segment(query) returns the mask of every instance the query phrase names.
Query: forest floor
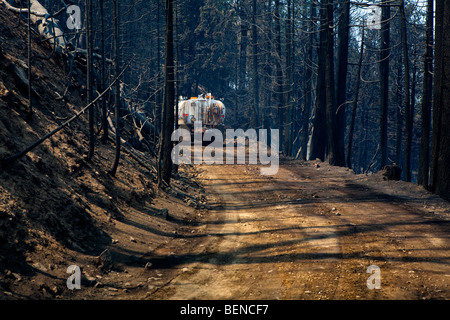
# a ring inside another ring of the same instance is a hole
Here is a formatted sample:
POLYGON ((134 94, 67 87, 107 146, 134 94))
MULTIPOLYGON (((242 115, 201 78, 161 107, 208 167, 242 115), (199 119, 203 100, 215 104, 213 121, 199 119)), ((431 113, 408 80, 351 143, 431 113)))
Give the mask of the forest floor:
MULTIPOLYGON (((102 282, 109 284, 100 289, 79 290, 72 298, 127 299, 262 299, 304 299, 308 300, 333 299, 403 299, 407 300, 430 299, 450 299, 450 205, 413 184, 399 181, 385 181, 381 175, 356 175, 347 169, 331 167, 324 163, 292 161, 284 161, 278 174, 272 177, 261 176, 257 165, 197 166, 198 178, 205 190, 206 204, 194 213, 198 218, 193 222, 178 229, 176 237, 169 237, 168 242, 149 253, 144 250, 140 254, 153 264, 150 269, 138 268, 134 271, 111 273, 102 277, 102 282), (366 270, 373 265, 380 267, 381 289, 369 289, 366 282, 371 275, 366 270)), ((145 235, 137 241, 145 243, 145 235)))
POLYGON ((145 298, 154 299, 394 299, 450 299, 450 293, 450 210, 450 205, 413 184, 399 181, 385 181, 380 173, 371 176, 357 175, 344 168, 336 168, 320 162, 283 161, 278 174, 272 177, 261 176, 258 167, 249 165, 215 166, 201 166, 199 177, 207 190, 208 214, 203 216, 195 238, 190 241, 193 245, 176 252, 176 242, 185 242, 185 238, 174 241, 175 247, 168 249, 172 254, 162 252, 152 258, 168 270, 179 269, 145 298), (366 271, 371 265, 379 266, 381 275, 381 289, 370 290, 365 283, 370 275, 366 271))
POLYGON ((86 288, 74 293, 74 299, 226 299, 305 299, 309 300, 332 299, 450 299, 450 205, 413 184, 399 181, 385 181, 381 175, 356 175, 347 169, 331 167, 324 163, 314 162, 284 161, 277 175, 271 177, 261 176, 258 166, 247 165, 201 166, 190 168, 191 179, 197 178, 204 188, 205 194, 198 209, 187 213, 184 205, 174 204, 168 208, 179 224, 175 234, 162 235, 166 240, 149 252, 148 244, 155 231, 139 212, 130 212, 127 224, 123 224, 111 234, 113 239, 122 237, 116 246, 132 247, 127 235, 134 236, 133 253, 142 262, 107 274, 95 273, 102 288, 86 288), (366 270, 373 265, 380 267, 381 289, 368 289, 366 281, 371 276, 366 270), (187 223, 183 215, 196 217, 187 223), (152 263, 148 269, 143 264, 147 262, 152 263))
MULTIPOLYGON (((273 176, 262 176, 258 165, 211 165, 181 166, 170 188, 156 189, 150 158, 137 161, 124 148, 116 178, 107 174, 114 158, 114 145, 97 143, 94 159, 87 160, 86 119, 82 117, 8 168, 0 169, 0 300, 37 299, 68 300, 97 299, 103 300, 126 299, 303 299, 308 300, 331 299, 450 299, 450 204, 413 183, 384 180, 382 174, 358 175, 347 169, 331 167, 325 163, 313 161, 306 162, 282 159, 279 172, 273 176), (73 265, 81 268, 81 289, 70 290, 67 286, 68 268, 73 265), (369 266, 379 266, 381 289, 368 289, 369 266)), ((27 98, 26 65, 25 24, 19 24, 16 16, 0 7, 0 157, 15 154, 63 122, 83 106, 83 91, 77 83, 72 84, 66 102, 59 98, 66 87, 68 66, 59 55, 33 63, 34 114, 31 121, 26 121, 27 98)), ((33 52, 45 57, 51 53, 51 47, 38 42, 34 34, 33 52)), ((125 126, 124 138, 131 136, 125 126)))

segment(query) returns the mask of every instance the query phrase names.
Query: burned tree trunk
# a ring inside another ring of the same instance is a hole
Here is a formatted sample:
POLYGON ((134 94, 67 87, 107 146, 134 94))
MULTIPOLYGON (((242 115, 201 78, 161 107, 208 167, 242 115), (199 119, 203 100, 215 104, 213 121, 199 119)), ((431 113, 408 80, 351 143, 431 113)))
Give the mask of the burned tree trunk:
POLYGON ((337 131, 336 105, 335 100, 334 64, 334 48, 333 25, 333 0, 329 0, 325 1, 326 7, 326 44, 325 67, 325 78, 326 112, 327 142, 327 152, 328 162, 332 165, 341 166, 344 160, 340 157, 342 156, 339 152, 339 145, 337 131))
POLYGON ((313 132, 312 133, 311 142, 310 159, 318 159, 325 160, 326 143, 327 139, 326 120, 326 97, 324 93, 326 88, 325 79, 325 66, 326 54, 327 32, 327 22, 326 7, 323 0, 319 6, 320 14, 320 32, 319 34, 320 42, 318 50, 318 72, 316 84, 316 95, 313 132))
MULTIPOLYGON (((93 55, 92 44, 93 46, 92 37, 92 0, 85 0, 85 19, 86 41, 87 56, 86 63, 86 70, 87 68, 86 76, 87 80, 86 81, 87 93, 86 97, 88 105, 93 97, 93 60, 92 62, 93 55)), ((88 159, 92 159, 94 154, 95 144, 94 121, 94 108, 95 107, 91 106, 88 111, 89 131, 88 135, 89 137, 89 146, 88 159)))
POLYGON ((445 199, 450 200, 450 131, 448 130, 450 123, 450 58, 447 53, 450 51, 450 37, 448 37, 448 31, 450 27, 450 2, 442 0, 436 0, 436 22, 435 59, 434 85, 433 104, 433 124, 432 145, 431 160, 430 187, 432 191, 445 199))
POLYGON ((338 30, 339 35, 338 37, 339 41, 337 65, 336 101, 337 107, 337 133, 338 137, 337 142, 338 144, 337 149, 338 165, 345 166, 344 137, 345 137, 346 119, 347 80, 348 66, 349 41, 350 5, 350 1, 345 0, 340 1, 341 13, 338 30))
POLYGON ((174 75, 173 24, 173 0, 166 0, 166 24, 165 47, 165 66, 164 89, 164 100, 162 114, 162 120, 161 135, 158 164, 158 183, 160 187, 165 183, 169 185, 170 183, 172 171, 172 163, 171 156, 172 146, 171 137, 174 127, 174 104, 175 100, 174 75))
POLYGON ((419 159, 419 163, 417 183, 427 188, 429 183, 430 145, 431 114, 433 82, 433 78, 432 74, 433 70, 433 34, 434 0, 428 0, 426 28, 426 38, 425 57, 424 66, 423 87, 422 110, 422 125, 421 148, 419 159))
POLYGON ((381 161, 380 165, 382 169, 387 164, 387 118, 389 94, 389 67, 390 45, 390 6, 387 5, 382 7, 382 11, 381 18, 382 22, 381 29, 381 35, 380 66, 380 141, 381 161))
POLYGON ((405 4, 403 0, 400 5, 401 25, 401 30, 402 46, 404 63, 405 77, 405 120, 406 126, 405 133, 406 131, 405 154, 405 173, 406 181, 411 182, 411 156, 412 134, 412 123, 413 121, 412 116, 411 105, 410 82, 410 74, 408 48, 407 37, 405 7, 404 9, 405 4))
MULTIPOLYGON (((117 81, 114 89, 115 119, 115 132, 116 142, 115 140, 116 147, 114 163, 110 173, 113 176, 117 175, 116 174, 120 158, 120 149, 121 145, 120 128, 120 85, 117 81)), ((114 25, 113 29, 114 45, 114 70, 115 78, 119 77, 118 76, 119 70, 119 47, 118 43, 119 17, 119 13, 117 0, 113 0, 113 13, 114 25)))
POLYGON ((355 122, 359 91, 361 82, 361 73, 362 63, 364 51, 364 43, 365 31, 363 26, 362 31, 361 42, 360 53, 356 77, 357 77, 355 86, 355 90, 353 103, 352 110, 350 127, 349 131, 347 160, 347 164, 348 168, 352 169, 351 156, 352 156, 353 140, 355 122))

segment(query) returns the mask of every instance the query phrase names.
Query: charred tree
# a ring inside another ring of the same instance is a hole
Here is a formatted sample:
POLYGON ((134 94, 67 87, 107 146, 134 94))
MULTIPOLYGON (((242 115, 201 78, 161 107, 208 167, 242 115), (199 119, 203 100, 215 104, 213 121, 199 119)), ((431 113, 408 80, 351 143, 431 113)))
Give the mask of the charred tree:
POLYGON ((349 41, 350 7, 350 2, 347 0, 340 0, 341 11, 341 15, 338 28, 338 48, 337 71, 336 97, 337 111, 336 115, 337 117, 337 162, 336 164, 340 166, 345 166, 345 159, 344 142, 346 123, 347 78, 348 68, 349 41))
POLYGON ((327 139, 326 120, 326 96, 324 93, 326 89, 325 76, 326 57, 327 31, 328 26, 327 19, 327 8, 324 1, 322 1, 319 6, 320 14, 320 23, 318 55, 318 65, 316 85, 316 96, 314 117, 313 130, 311 140, 310 159, 314 160, 318 158, 324 161, 325 157, 327 139))
POLYGON ((435 53, 434 89, 433 98, 433 121, 432 144, 431 159, 430 188, 433 192, 439 195, 445 199, 450 200, 450 114, 450 58, 447 53, 450 51, 450 38, 447 33, 450 27, 450 2, 443 0, 436 0, 435 53))
POLYGON ((309 136, 309 129, 311 112, 312 100, 312 78, 313 74, 312 69, 313 54, 314 32, 313 34, 314 27, 313 18, 316 13, 316 5, 314 1, 311 1, 309 8, 310 12, 309 16, 309 20, 307 23, 307 31, 308 35, 306 45, 306 55, 304 59, 304 69, 305 75, 303 80, 304 92, 305 96, 303 106, 302 132, 301 141, 301 147, 300 158, 303 160, 307 160, 307 152, 309 136))
POLYGON ((282 60, 281 37, 281 9, 280 0, 275 0, 275 13, 274 17, 275 21, 275 66, 276 70, 275 81, 275 94, 277 98, 277 117, 278 121, 277 124, 280 131, 280 142, 286 133, 283 122, 284 122, 284 80, 282 66, 282 60))
POLYGON ((333 0, 325 1, 326 7, 326 45, 325 68, 325 78, 326 88, 325 92, 326 100, 326 113, 327 143, 327 153, 328 161, 331 165, 338 166, 342 164, 343 160, 338 152, 339 147, 337 131, 336 105, 335 100, 335 92, 334 59, 334 46, 333 23, 333 0))
POLYGON ((292 9, 292 0, 287 0, 287 9, 286 32, 285 30, 286 38, 286 57, 285 61, 286 65, 286 102, 285 125, 284 148, 286 156, 291 156, 292 150, 292 140, 293 114, 293 105, 292 101, 293 95, 293 78, 294 68, 293 57, 292 53, 294 49, 293 46, 293 28, 292 9))
POLYGON ((252 37, 253 71, 253 102, 255 113, 255 118, 254 122, 256 125, 256 127, 260 127, 261 123, 262 123, 260 107, 260 93, 259 88, 260 84, 259 77, 259 72, 258 49, 258 42, 257 19, 257 0, 253 0, 252 7, 252 37))
MULTIPOLYGON (((86 104, 88 104, 92 101, 93 97, 93 54, 92 47, 93 43, 92 38, 92 0, 85 0, 85 19, 86 41, 86 48, 87 52, 86 59, 86 100, 86 104)), ((88 110, 89 141, 89 149, 87 158, 91 160, 94 154, 95 144, 94 119, 94 108, 92 105, 88 110)))
POLYGON ((434 7, 434 0, 428 0, 427 5, 426 32, 425 59, 424 60, 423 86, 422 107, 422 126, 421 143, 417 183, 427 188, 429 183, 430 147, 431 115, 433 80, 432 71, 433 73, 433 29, 434 7))
POLYGON ((172 147, 171 136, 174 126, 174 111, 175 93, 174 82, 175 78, 174 73, 174 51, 173 28, 173 0, 166 0, 165 14, 166 18, 165 43, 165 59, 164 82, 164 100, 162 113, 161 134, 158 167, 158 183, 161 187, 164 183, 169 185, 170 183, 172 172, 172 164, 171 155, 172 147))
POLYGON ((362 29, 361 42, 360 52, 356 77, 355 91, 353 101, 352 108, 351 121, 350 125, 348 142, 347 155, 347 160, 346 160, 348 168, 352 169, 352 164, 351 160, 353 145, 353 139, 355 123, 359 92, 361 80, 361 73, 362 63, 364 51, 364 41, 365 31, 363 25, 362 29))
POLYGON ((31 4, 30 0, 28 0, 27 3, 28 12, 27 13, 27 61, 28 67, 27 71, 28 81, 28 97, 29 101, 27 118, 29 121, 32 117, 33 112, 32 97, 32 76, 31 55, 31 4))
POLYGON ((379 102, 380 106, 380 148, 381 158, 380 163, 381 169, 387 164, 387 118, 389 94, 389 67, 390 45, 390 5, 383 5, 381 11, 381 35, 380 58, 379 69, 380 67, 380 98, 379 102))
MULTIPOLYGON (((115 107, 114 111, 115 115, 115 143, 116 147, 115 152, 115 157, 112 169, 110 170, 110 174, 115 177, 120 159, 121 138, 120 129, 120 85, 118 80, 115 85, 114 94, 114 101, 115 107)), ((113 62, 114 66, 114 75, 117 80, 119 73, 119 34, 119 25, 120 21, 119 19, 118 0, 113 0, 113 14, 114 24, 113 28, 114 48, 114 58, 113 62)))
POLYGON ((406 126, 405 130, 406 134, 405 149, 405 169, 404 167, 406 181, 411 182, 411 155, 412 133, 412 118, 411 101, 410 78, 410 67, 408 49, 408 45, 406 24, 405 5, 404 0, 402 0, 400 5, 401 27, 401 35, 405 76, 404 80, 405 84, 405 120, 406 126))
MULTIPOLYGON (((106 76, 105 53, 105 38, 104 15, 104 0, 99 0, 100 12, 100 53, 101 57, 100 76, 100 90, 103 91, 106 85, 106 81, 105 74, 106 76)), ((107 113, 107 109, 106 98, 102 97, 100 101, 101 110, 102 118, 101 120, 103 132, 101 140, 103 144, 106 144, 108 140, 108 128, 107 113)))
POLYGON ((246 94, 247 82, 247 58, 248 38, 248 34, 249 26, 248 28, 246 1, 244 0, 240 0, 239 3, 240 30, 239 56, 238 75, 238 84, 237 101, 236 110, 243 110, 248 107, 248 104, 244 102, 246 94))

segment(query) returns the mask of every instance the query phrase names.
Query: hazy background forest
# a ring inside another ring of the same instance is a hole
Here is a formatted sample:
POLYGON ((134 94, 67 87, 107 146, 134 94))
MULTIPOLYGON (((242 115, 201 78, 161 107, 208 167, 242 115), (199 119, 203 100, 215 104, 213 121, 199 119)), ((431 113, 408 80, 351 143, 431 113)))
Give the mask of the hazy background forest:
MULTIPOLYGON (((432 32, 427 44, 427 30, 433 31, 432 25, 427 27, 427 6, 435 7, 433 1, 377 1, 373 2, 276 0, 272 1, 248 0, 175 0, 173 4, 173 22, 175 73, 175 96, 189 97, 210 92, 217 98, 222 99, 227 107, 227 124, 234 128, 279 128, 282 132, 282 154, 302 159, 328 159, 331 164, 352 167, 356 173, 376 171, 389 164, 398 164, 402 169, 402 179, 417 182, 420 154, 429 154, 429 148, 421 153, 421 143, 429 146, 431 132, 428 124, 422 138, 422 124, 431 122, 431 94, 424 96, 424 89, 431 78, 424 79, 424 74, 432 75, 432 32), (378 4, 382 15, 381 28, 367 28, 366 21, 371 19, 369 5, 378 4), (335 132, 333 139, 327 139, 327 102, 336 112, 336 119, 330 132, 335 132), (426 71, 425 56, 428 47, 428 67, 426 71)), ((123 78, 123 94, 128 102, 148 115, 159 131, 164 88, 165 36, 165 1, 155 0, 148 1, 126 0, 119 2, 119 69, 133 59, 123 78)), ((92 24, 94 48, 99 52, 103 33, 106 58, 113 59, 113 1, 82 1, 72 1, 84 10, 86 3, 92 6, 93 20, 92 24)), ((59 1, 41 0, 50 13, 58 11, 62 5, 59 1)), ((72 30, 72 41, 80 35, 80 47, 85 46, 84 33, 75 34, 72 30)), ((113 72, 112 64, 107 64, 107 73, 111 79, 113 72)), ((419 184, 428 185, 428 169, 425 181, 419 177, 419 184)), ((99 60, 94 60, 95 65, 99 70, 99 60)))

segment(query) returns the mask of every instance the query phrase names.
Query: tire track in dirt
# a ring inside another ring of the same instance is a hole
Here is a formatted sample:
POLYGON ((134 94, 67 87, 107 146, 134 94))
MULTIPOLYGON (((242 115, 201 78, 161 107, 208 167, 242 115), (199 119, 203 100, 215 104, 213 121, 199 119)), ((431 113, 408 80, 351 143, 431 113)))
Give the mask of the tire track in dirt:
POLYGON ((448 299, 450 278, 449 261, 449 227, 448 220, 427 215, 421 210, 422 204, 415 197, 404 198, 390 194, 387 190, 367 182, 366 177, 357 176, 342 168, 327 169, 326 165, 319 169, 311 163, 288 162, 281 165, 277 176, 260 176, 259 167, 254 165, 200 166, 202 182, 208 193, 209 210, 204 218, 199 240, 189 259, 179 259, 177 266, 181 271, 167 284, 150 297, 156 299, 312 299, 448 299), (379 290, 368 290, 366 283, 368 277, 367 268, 372 265, 380 266, 383 287, 379 290))
POLYGON ((345 222, 353 227, 352 232, 340 234, 343 253, 342 270, 346 275, 347 280, 340 285, 336 298, 401 299, 448 299, 450 295, 450 240, 448 215, 437 216, 426 212, 420 197, 413 193, 418 186, 401 182, 377 180, 377 177, 369 178, 351 173, 344 169, 333 168, 332 170, 305 165, 306 166, 293 166, 296 171, 290 170, 293 175, 315 177, 313 184, 302 183, 304 188, 309 188, 309 192, 314 192, 324 207, 324 213, 334 207, 339 211, 339 216, 329 216, 332 220, 345 222), (358 287, 352 292, 344 287, 354 282, 360 282, 358 275, 367 278, 368 274, 361 273, 357 266, 366 267, 370 265, 378 265, 382 273, 382 290, 374 290, 358 287), (397 193, 397 189, 406 188, 411 192, 397 193))
MULTIPOLYGON (((185 266, 188 271, 177 275, 168 285, 161 289, 155 297, 175 299, 223 299, 242 298, 249 294, 249 281, 253 282, 252 278, 258 277, 260 270, 252 270, 249 274, 249 268, 245 263, 245 254, 240 254, 244 243, 243 237, 254 237, 258 231, 250 225, 254 219, 253 215, 243 211, 238 207, 251 207, 244 197, 238 200, 233 196, 233 189, 236 181, 224 179, 225 176, 220 174, 220 170, 210 170, 206 181, 206 188, 211 188, 213 193, 213 202, 209 201, 211 208, 203 223, 207 226, 203 233, 207 240, 200 245, 202 249, 198 252, 198 260, 185 266), (246 286, 241 281, 241 274, 246 274, 246 286)), ((236 174, 236 169, 231 175, 236 174)))
POLYGON ((208 240, 202 245, 204 249, 196 261, 185 266, 189 271, 180 274, 151 298, 178 299, 294 299, 327 298, 334 292, 333 283, 337 284, 335 273, 337 261, 340 255, 340 247, 334 226, 328 224, 326 219, 316 216, 315 205, 309 206, 295 205, 289 200, 304 194, 286 182, 272 182, 270 178, 259 176, 257 166, 202 166, 205 188, 213 192, 210 203, 212 207, 208 214, 205 232, 208 240), (291 191, 291 196, 287 196, 287 189, 291 191))

